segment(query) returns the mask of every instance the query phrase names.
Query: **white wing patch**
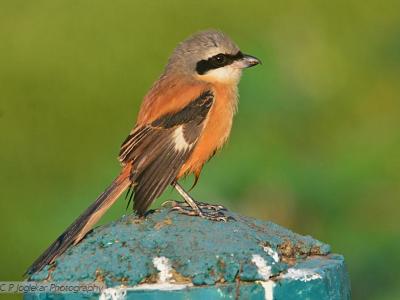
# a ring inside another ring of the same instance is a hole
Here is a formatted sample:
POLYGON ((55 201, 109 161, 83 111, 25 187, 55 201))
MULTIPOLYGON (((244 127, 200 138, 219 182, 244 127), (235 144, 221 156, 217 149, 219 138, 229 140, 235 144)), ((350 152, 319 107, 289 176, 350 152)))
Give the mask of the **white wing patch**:
POLYGON ((191 145, 186 140, 183 133, 183 127, 182 125, 178 127, 174 130, 173 137, 175 145, 175 150, 178 151, 185 151, 189 149, 191 145))

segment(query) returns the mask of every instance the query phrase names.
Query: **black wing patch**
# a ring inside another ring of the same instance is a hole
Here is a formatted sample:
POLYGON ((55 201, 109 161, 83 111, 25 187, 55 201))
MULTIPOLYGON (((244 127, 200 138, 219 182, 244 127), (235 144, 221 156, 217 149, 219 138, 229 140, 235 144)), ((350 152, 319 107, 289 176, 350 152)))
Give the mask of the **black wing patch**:
POLYGON ((200 135, 205 120, 214 100, 214 97, 211 91, 205 91, 198 97, 181 110, 179 112, 167 114, 147 125, 135 128, 122 145, 119 158, 123 164, 132 163, 132 167, 131 179, 133 183, 134 201, 134 208, 139 215, 143 215, 152 202, 161 195, 165 188, 173 182, 182 166, 189 157, 200 135))

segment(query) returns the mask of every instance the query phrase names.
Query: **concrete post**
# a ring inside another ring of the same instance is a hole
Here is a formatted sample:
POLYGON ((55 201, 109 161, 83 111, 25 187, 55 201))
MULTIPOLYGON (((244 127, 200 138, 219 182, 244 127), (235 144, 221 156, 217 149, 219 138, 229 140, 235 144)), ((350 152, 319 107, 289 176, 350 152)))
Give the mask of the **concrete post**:
POLYGON ((46 268, 32 276, 31 280, 55 282, 98 282, 104 284, 106 288, 100 293, 71 293, 67 294, 47 293, 25 294, 23 299, 194 299, 314 299, 319 300, 350 299, 350 283, 343 256, 330 253, 330 246, 316 240, 309 236, 303 236, 270 222, 266 222, 242 216, 232 212, 225 212, 236 220, 225 223, 208 221, 197 217, 189 217, 163 208, 149 215, 144 219, 140 219, 133 215, 124 216, 119 220, 97 228, 87 235, 83 241, 71 248, 55 261, 55 266, 46 268))

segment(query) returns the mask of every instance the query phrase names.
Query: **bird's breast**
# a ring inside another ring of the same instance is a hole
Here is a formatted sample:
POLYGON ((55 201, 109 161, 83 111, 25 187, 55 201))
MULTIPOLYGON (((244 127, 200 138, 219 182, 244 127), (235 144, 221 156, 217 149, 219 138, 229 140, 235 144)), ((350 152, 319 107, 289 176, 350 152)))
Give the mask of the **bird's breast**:
POLYGON ((237 88, 228 86, 218 85, 213 87, 213 91, 215 98, 213 105, 207 117, 204 127, 197 143, 190 157, 182 167, 179 173, 178 178, 188 173, 193 173, 197 176, 199 175, 204 164, 206 162, 225 144, 231 131, 233 118, 237 107, 237 88))

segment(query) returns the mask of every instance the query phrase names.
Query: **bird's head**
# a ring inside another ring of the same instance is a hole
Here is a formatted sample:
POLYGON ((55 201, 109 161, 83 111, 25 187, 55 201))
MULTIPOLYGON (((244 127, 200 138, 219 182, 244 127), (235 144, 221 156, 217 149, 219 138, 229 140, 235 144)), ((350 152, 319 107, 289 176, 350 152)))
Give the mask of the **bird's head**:
POLYGON ((255 57, 248 55, 242 53, 237 45, 226 35, 220 31, 212 30, 208 30, 197 33, 180 43, 171 56, 167 65, 166 72, 180 73, 185 76, 189 76, 198 80, 209 82, 215 82, 233 84, 237 84, 241 78, 242 69, 254 66, 261 63, 260 60, 255 57))

